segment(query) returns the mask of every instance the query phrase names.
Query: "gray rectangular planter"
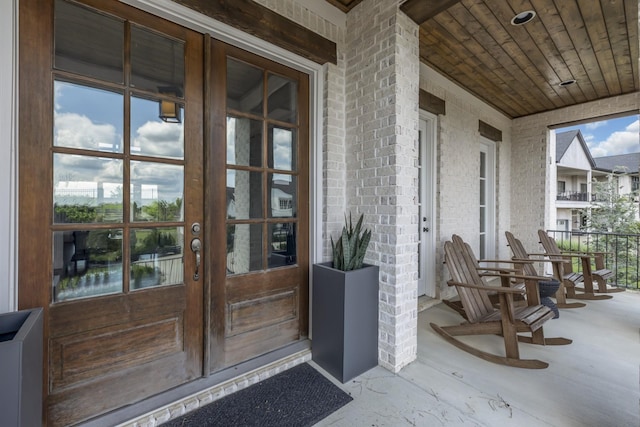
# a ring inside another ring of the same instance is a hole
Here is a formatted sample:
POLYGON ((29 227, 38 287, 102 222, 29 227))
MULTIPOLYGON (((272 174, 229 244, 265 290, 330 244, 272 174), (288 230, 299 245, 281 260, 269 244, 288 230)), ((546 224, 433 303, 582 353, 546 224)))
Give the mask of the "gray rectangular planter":
POLYGON ((361 269, 344 272, 332 268, 330 263, 313 264, 312 323, 312 359, 335 378, 344 383, 378 365, 378 331, 379 267, 374 265, 366 265, 361 269))
POLYGON ((42 425, 42 402, 43 340, 43 308, 38 308, 0 314, 0 418, 3 426, 37 426, 42 425))

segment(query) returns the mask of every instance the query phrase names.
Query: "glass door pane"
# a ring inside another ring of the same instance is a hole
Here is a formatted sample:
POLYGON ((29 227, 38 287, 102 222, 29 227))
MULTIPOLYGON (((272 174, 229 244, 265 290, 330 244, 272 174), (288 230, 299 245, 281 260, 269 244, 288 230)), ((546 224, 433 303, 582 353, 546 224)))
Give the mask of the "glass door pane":
POLYGON ((133 24, 66 1, 58 0, 56 4, 54 69, 65 72, 54 76, 53 179, 52 197, 53 205, 53 264, 52 281, 54 302, 136 290, 151 287, 183 283, 185 150, 182 118, 185 71, 184 43, 133 24), (126 63, 131 63, 129 79, 123 78, 126 63), (174 111, 170 118, 166 116, 168 110, 174 111))
POLYGON ((231 275, 296 264, 296 233, 298 202, 297 82, 229 57, 227 67, 227 153, 226 157, 227 243, 227 274, 231 275))

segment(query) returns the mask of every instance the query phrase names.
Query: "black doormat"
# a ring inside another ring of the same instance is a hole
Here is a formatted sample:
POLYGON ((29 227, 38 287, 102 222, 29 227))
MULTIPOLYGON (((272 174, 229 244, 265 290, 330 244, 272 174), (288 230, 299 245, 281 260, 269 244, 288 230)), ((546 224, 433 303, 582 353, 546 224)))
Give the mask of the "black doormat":
POLYGON ((276 427, 281 426, 294 427, 311 426, 354 399, 339 388, 308 364, 304 363, 209 404, 190 413, 165 423, 162 427, 199 426, 232 426, 236 427, 245 426, 276 427))

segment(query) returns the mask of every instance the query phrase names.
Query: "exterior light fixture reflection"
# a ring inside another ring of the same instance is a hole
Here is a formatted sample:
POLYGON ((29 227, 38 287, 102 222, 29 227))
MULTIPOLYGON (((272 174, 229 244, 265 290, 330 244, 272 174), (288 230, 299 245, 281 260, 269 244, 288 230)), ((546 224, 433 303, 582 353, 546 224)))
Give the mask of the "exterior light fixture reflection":
MULTIPOLYGON (((180 104, 176 103, 172 101, 163 99, 164 100, 160 100, 159 107, 159 118, 163 121, 169 123, 181 123, 181 111, 180 104)), ((159 87, 159 94, 165 95, 173 97, 177 97, 181 96, 180 90, 174 87, 159 87)))
POLYGON ((159 118, 165 122, 170 123, 181 123, 181 112, 180 107, 178 104, 171 101, 161 100, 159 106, 159 118))

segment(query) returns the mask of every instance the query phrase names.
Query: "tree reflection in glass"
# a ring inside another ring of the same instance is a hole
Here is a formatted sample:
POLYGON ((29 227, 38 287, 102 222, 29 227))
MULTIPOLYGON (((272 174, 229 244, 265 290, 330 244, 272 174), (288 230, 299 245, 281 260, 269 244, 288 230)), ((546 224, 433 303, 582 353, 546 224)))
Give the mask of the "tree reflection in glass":
POLYGON ((184 212, 182 204, 184 183, 183 166, 149 162, 131 161, 131 201, 132 205, 131 214, 133 221, 182 221, 184 212))
POLYGON ((88 223, 121 222, 123 218, 123 196, 122 192, 123 172, 123 161, 118 159, 111 159, 88 156, 54 153, 54 185, 53 192, 54 214, 54 223, 88 223))

